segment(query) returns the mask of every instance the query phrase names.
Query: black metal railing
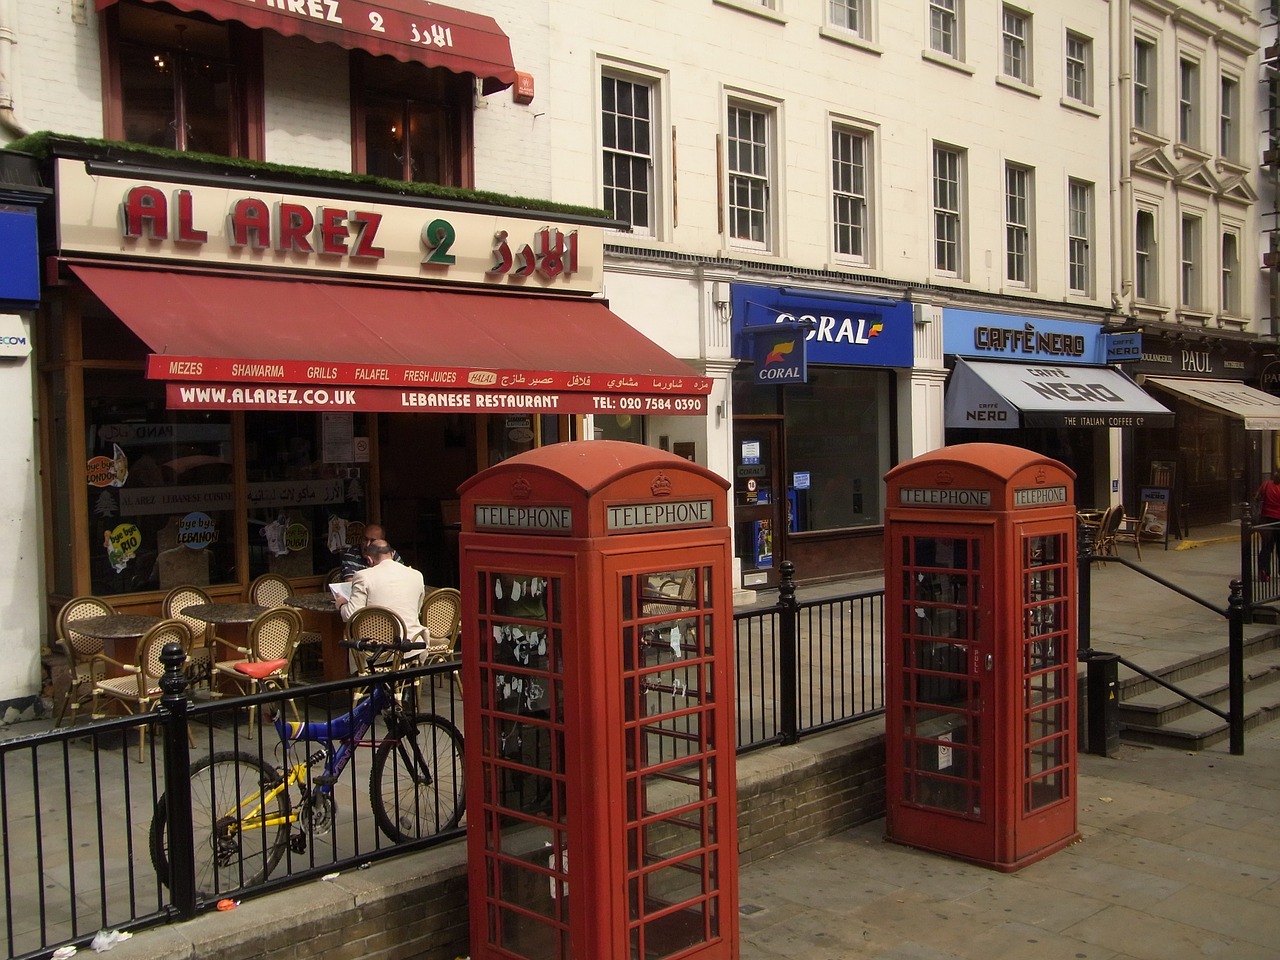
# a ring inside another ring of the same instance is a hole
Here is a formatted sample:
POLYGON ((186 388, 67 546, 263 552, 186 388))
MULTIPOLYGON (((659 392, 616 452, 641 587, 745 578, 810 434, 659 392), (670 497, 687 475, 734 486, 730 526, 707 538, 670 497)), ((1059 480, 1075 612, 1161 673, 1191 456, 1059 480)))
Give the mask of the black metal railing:
POLYGON ((1094 554, 1092 532, 1081 526, 1078 539, 1078 661, 1085 664, 1089 718, 1088 752, 1104 756, 1112 750, 1108 742, 1118 738, 1118 700, 1114 694, 1115 664, 1121 664, 1134 672, 1218 717, 1228 724, 1229 749, 1232 755, 1243 755, 1245 739, 1244 678, 1244 633, 1246 585, 1244 579, 1232 579, 1226 607, 1215 605, 1136 563, 1116 555, 1101 557, 1094 554), (1120 564, 1223 617, 1227 622, 1228 706, 1225 711, 1122 656, 1093 648, 1091 634, 1091 574, 1094 563, 1099 561, 1120 564), (1105 702, 1109 709, 1096 709, 1105 702))
MULTIPOLYGON (((186 831, 166 835, 170 870, 162 882, 153 863, 152 825, 159 804, 166 804, 166 822, 193 823, 190 771, 206 757, 225 752, 244 753, 268 769, 285 766, 285 749, 273 725, 262 718, 263 706, 283 707, 280 693, 214 699, 197 690, 190 700, 177 661, 166 676, 164 706, 156 712, 0 740, 0 890, 5 906, 3 936, 10 958, 33 960, 64 944, 85 944, 98 930, 135 929, 186 917, 219 899, 269 891, 379 859, 461 838, 461 828, 416 842, 394 843, 375 827, 369 800, 372 751, 357 751, 334 790, 336 814, 327 831, 308 831, 305 843, 292 842, 266 879, 248 889, 234 881, 201 894, 190 861, 199 855, 186 831)), ((796 600, 793 565, 784 562, 778 603, 735 614, 738 751, 794 742, 803 736, 883 713, 883 589, 807 601, 796 600)), ((349 710, 369 681, 365 677, 291 687, 287 695, 303 718, 328 720, 349 710)), ((461 729, 461 702, 451 681, 453 666, 442 664, 402 671, 402 681, 418 681, 420 710, 441 714, 461 729)))
POLYGON ((797 600, 793 563, 784 560, 777 604, 734 615, 737 657, 737 732, 739 753, 773 744, 793 744, 802 736, 843 725, 883 713, 884 589, 804 601, 797 600))

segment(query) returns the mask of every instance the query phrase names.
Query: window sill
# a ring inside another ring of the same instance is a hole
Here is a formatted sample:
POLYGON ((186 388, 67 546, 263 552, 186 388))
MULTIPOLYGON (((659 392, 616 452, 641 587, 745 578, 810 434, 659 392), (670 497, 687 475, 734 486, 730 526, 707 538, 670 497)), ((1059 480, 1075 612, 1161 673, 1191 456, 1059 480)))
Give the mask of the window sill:
POLYGON ((1021 94, 1035 98, 1039 98, 1043 95, 1038 89, 1019 80, 999 74, 995 79, 997 85, 1021 94))
POLYGON ((1184 142, 1178 142, 1174 144, 1173 152, 1175 158, 1182 158, 1186 157, 1201 162, 1209 161, 1210 155, 1200 148, 1184 142))
POLYGON ((1213 315, 1199 308, 1187 307, 1183 307, 1174 312, 1178 321, 1189 324, 1195 324, 1204 327, 1209 326, 1213 315))
POLYGON ((819 30, 820 37, 829 41, 837 43, 877 56, 883 55, 884 49, 879 45, 871 42, 860 35, 853 32, 836 27, 824 25, 819 30))
POLYGON ((776 11, 762 6, 758 1, 753 3, 748 0, 712 0, 713 4, 732 9, 784 26, 788 20, 776 11))
POLYGON ((1141 143, 1155 147, 1166 147, 1170 141, 1166 138, 1159 135, 1152 131, 1137 127, 1133 127, 1130 131, 1130 143, 1141 143))
POLYGON ((1215 168, 1216 172, 1229 174, 1237 176, 1245 176, 1250 172, 1250 168, 1244 165, 1237 160, 1220 157, 1215 161, 1215 168))
POLYGON ((1086 115, 1095 118, 1101 118, 1101 112, 1090 105, 1081 101, 1063 97, 1065 98, 1060 98, 1060 106, 1066 109, 1086 115))
POLYGON ((973 68, 961 61, 929 49, 924 49, 921 53, 922 59, 935 64, 968 76, 973 76, 975 72, 973 68))

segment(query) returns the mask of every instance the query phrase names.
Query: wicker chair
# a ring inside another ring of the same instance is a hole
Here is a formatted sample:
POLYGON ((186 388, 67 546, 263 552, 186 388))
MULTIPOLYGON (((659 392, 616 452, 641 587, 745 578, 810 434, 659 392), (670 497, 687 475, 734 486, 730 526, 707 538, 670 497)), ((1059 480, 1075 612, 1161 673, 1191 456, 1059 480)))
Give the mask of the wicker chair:
MULTIPOLYGON (((256 692, 287 689, 289 685, 289 674, 302 626, 301 614, 291 607, 276 607, 263 612, 248 627, 248 647, 241 647, 219 638, 216 645, 240 655, 213 663, 215 674, 230 679, 244 692, 256 692)), ((253 720, 254 712, 251 707, 250 714, 249 738, 253 736, 253 720)), ((296 705, 289 701, 296 718, 298 713, 296 705)))
POLYGON ((1130 517, 1126 514, 1122 514, 1114 539, 1116 544, 1125 543, 1130 543, 1135 546, 1138 559, 1142 560, 1141 547, 1142 535, 1146 524, 1149 508, 1149 501, 1143 501, 1137 517, 1130 517))
POLYGON ((270 607, 283 607, 287 598, 294 592, 288 580, 278 574, 264 573, 253 580, 248 589, 248 602, 270 607))
MULTIPOLYGON (((378 606, 365 606, 355 612, 345 626, 344 635, 347 640, 358 640, 362 639, 385 643, 406 638, 407 628, 402 618, 391 610, 378 606)), ((373 672, 366 651, 351 649, 356 675, 367 675, 373 672)), ((379 664, 378 672, 398 669, 403 655, 398 650, 389 661, 384 660, 379 664)))
POLYGON ((188 626, 192 638, 188 651, 187 671, 190 683, 203 682, 207 685, 211 685, 212 666, 214 657, 214 641, 216 634, 213 625, 182 613, 187 607, 210 603, 210 597, 201 587, 193 585, 180 585, 172 588, 162 601, 162 617, 180 620, 188 626))
POLYGON ((105 665, 101 659, 103 644, 101 640, 86 636, 74 629, 74 621, 111 614, 115 612, 110 604, 96 597, 80 596, 67 601, 60 610, 56 620, 56 631, 59 647, 65 656, 69 679, 69 686, 63 698, 55 725, 60 726, 69 708, 73 727, 77 719, 79 707, 92 697, 95 682, 105 676, 105 665))
MULTIPOLYGON (((249 602, 273 608, 284 606, 287 599, 295 592, 288 580, 278 574, 264 573, 253 580, 248 591, 249 602)), ((304 630, 299 631, 298 646, 318 646, 322 639, 318 631, 304 630)))
MULTIPOLYGON (((189 653, 192 642, 192 632, 184 621, 176 619, 165 619, 150 629, 138 642, 136 664, 124 664, 103 655, 98 656, 100 663, 113 665, 125 675, 105 677, 95 682, 93 692, 93 714, 95 718, 101 717, 100 704, 104 700, 121 704, 129 714, 145 712, 161 697, 160 679, 165 669, 160 657, 165 644, 177 642, 189 653)), ((142 763, 148 725, 141 725, 139 729, 138 761, 142 763)))
MULTIPOLYGON (((459 658, 458 641, 461 623, 461 594, 456 588, 437 588, 427 595, 423 605, 420 619, 426 629, 423 636, 428 645, 419 662, 423 664, 456 662, 459 658)), ((455 668, 453 677, 460 694, 462 690, 460 672, 455 668)))
POLYGON ((1117 535, 1123 516, 1123 508, 1120 504, 1107 508, 1100 520, 1095 535, 1093 550, 1095 556, 1101 558, 1114 557, 1118 556, 1117 535))

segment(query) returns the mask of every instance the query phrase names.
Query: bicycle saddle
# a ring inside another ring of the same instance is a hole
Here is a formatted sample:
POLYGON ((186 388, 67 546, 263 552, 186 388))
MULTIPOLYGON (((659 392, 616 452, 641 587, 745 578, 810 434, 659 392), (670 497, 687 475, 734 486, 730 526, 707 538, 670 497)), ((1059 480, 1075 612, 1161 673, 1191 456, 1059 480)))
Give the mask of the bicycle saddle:
POLYGON ((284 659, 274 659, 276 660, 254 661, 237 663, 233 669, 256 680, 261 680, 272 675, 286 666, 288 661, 284 659))

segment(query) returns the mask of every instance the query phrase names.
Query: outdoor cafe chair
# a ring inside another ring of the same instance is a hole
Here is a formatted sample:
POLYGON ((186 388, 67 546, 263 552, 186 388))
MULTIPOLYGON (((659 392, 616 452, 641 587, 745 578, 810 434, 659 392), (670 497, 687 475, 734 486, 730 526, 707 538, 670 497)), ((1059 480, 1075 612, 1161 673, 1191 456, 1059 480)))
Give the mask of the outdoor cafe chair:
MULTIPOLYGON (((177 643, 188 653, 192 643, 192 632, 184 621, 173 618, 163 620, 151 628, 138 642, 136 662, 128 665, 99 654, 101 664, 114 666, 123 675, 100 678, 94 682, 92 712, 95 719, 101 717, 100 704, 103 699, 118 703, 130 714, 146 712, 161 696, 160 680, 165 668, 161 660, 161 653, 167 643, 177 643)), ((143 762, 143 753, 148 725, 141 725, 139 730, 138 761, 143 762)))
POLYGON ((187 671, 190 682, 202 681, 210 687, 214 652, 213 640, 215 633, 213 625, 187 615, 183 612, 187 607, 211 603, 209 595, 199 586, 185 584, 173 587, 162 601, 162 616, 169 619, 178 619, 185 623, 191 632, 192 640, 188 653, 187 671))
POLYGON ((61 651, 65 654, 69 680, 69 686, 63 698, 55 725, 59 726, 70 709, 72 726, 76 722, 79 707, 93 696, 94 683, 105 676, 105 665, 102 661, 103 641, 86 635, 75 630, 74 621, 113 614, 114 608, 104 600, 91 596, 80 596, 67 601, 60 610, 56 620, 56 633, 61 651))
MULTIPOLYGON (((421 613, 421 621, 426 629, 423 638, 428 645, 419 662, 425 664, 454 662, 458 659, 457 645, 461 626, 461 597, 458 589, 447 587, 433 590, 425 598, 421 613)), ((456 669, 452 674, 461 693, 461 675, 456 669)))
MULTIPOLYGON (((372 640, 379 643, 386 643, 407 638, 407 628, 402 618, 390 609, 374 605, 362 607, 345 623, 344 634, 346 640, 372 640)), ((351 648, 357 675, 368 675, 372 672, 366 652, 351 648)), ((401 654, 398 650, 390 661, 384 664, 380 669, 395 670, 400 666, 401 654)))
MULTIPOLYGON (((291 583, 285 578, 275 573, 264 573, 255 578, 250 585, 248 595, 249 602, 273 608, 284 606, 286 601, 294 592, 291 583)), ((321 644, 321 634, 317 631, 301 630, 297 642, 299 646, 321 644)))
POLYGON ((1130 517, 1122 512, 1121 518, 1114 539, 1116 543, 1132 543, 1136 548, 1138 560, 1142 560, 1141 547, 1142 534, 1146 524, 1149 507, 1149 501, 1143 501, 1137 517, 1130 517))
POLYGON ((1107 509, 1100 520, 1095 535, 1093 550, 1094 556, 1102 558, 1118 556, 1117 541, 1117 535, 1123 516, 1123 506, 1118 504, 1107 509))
MULTIPOLYGON (((247 647, 241 647, 221 638, 217 640, 217 646, 231 649, 240 656, 214 662, 215 674, 228 678, 244 693, 287 689, 289 685, 289 672, 301 632, 302 618, 296 609, 281 606, 269 609, 257 616, 249 625, 247 647)), ((249 737, 253 736, 253 721, 254 711, 251 707, 249 717, 249 737)), ((290 701, 295 717, 298 715, 296 706, 290 701)))

